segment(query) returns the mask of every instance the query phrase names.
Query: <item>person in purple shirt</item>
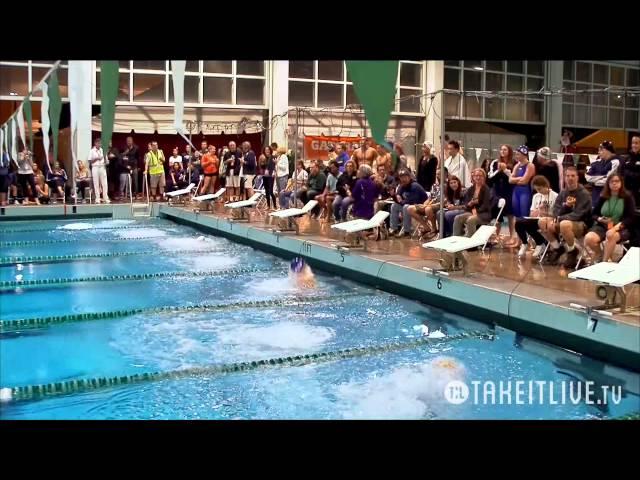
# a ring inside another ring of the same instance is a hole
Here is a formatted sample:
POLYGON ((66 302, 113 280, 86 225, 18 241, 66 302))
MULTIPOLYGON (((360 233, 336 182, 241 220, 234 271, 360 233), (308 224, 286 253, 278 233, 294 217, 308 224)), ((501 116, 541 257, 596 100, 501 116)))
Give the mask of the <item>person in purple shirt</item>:
POLYGON ((374 205, 378 195, 378 189, 372 177, 373 172, 369 165, 363 164, 358 168, 357 175, 358 179, 356 182, 352 192, 353 202, 353 214, 355 218, 370 219, 374 214, 374 205))
POLYGON ((427 193, 421 185, 412 178, 411 173, 407 170, 401 170, 398 175, 400 182, 395 199, 397 203, 391 204, 391 209, 390 222, 391 226, 390 235, 399 230, 400 216, 402 213, 402 229, 395 235, 399 238, 411 236, 412 218, 408 211, 410 206, 424 203, 428 197, 427 193))
POLYGON ((335 160, 338 164, 339 172, 344 172, 346 163, 350 159, 349 155, 346 150, 346 146, 343 142, 336 145, 335 152, 337 156, 335 160))

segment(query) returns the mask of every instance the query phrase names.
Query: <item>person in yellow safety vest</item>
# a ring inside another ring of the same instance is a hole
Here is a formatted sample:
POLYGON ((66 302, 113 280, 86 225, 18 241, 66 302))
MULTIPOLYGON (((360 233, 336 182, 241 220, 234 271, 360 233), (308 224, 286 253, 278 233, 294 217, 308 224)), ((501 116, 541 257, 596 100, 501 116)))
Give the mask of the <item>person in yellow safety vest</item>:
POLYGON ((150 190, 149 194, 151 199, 156 192, 155 197, 156 201, 160 201, 164 194, 164 189, 166 184, 164 166, 165 159, 163 151, 158 149, 158 145, 157 141, 151 142, 151 149, 145 156, 145 166, 144 175, 146 176, 147 172, 149 173, 150 181, 150 190))

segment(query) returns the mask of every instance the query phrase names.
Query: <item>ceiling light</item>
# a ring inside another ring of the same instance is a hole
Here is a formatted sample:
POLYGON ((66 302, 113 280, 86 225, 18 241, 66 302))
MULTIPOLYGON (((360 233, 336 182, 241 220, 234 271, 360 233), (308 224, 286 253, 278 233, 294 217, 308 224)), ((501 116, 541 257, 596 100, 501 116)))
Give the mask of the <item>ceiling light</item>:
POLYGON ((475 70, 479 71, 483 71, 483 67, 477 66, 473 67, 474 69, 475 70))
POLYGON ((18 93, 12 91, 12 92, 9 93, 10 96, 18 96, 18 93))

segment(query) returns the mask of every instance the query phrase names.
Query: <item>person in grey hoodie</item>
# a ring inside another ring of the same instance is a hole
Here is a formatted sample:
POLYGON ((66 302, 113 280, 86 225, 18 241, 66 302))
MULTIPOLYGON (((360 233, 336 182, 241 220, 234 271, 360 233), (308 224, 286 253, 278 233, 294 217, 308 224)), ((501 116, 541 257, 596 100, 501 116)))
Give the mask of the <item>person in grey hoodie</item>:
POLYGON ((28 204, 30 199, 33 203, 40 204, 36 196, 36 188, 33 167, 33 155, 26 147, 24 150, 18 154, 18 172, 17 179, 22 189, 24 199, 25 197, 24 205, 28 204), (30 186, 30 194, 28 197, 27 184, 30 186))
POLYGON ((579 253, 575 245, 575 239, 584 236, 592 221, 592 199, 588 191, 578 183, 578 173, 576 167, 570 166, 565 169, 565 179, 566 187, 557 197, 553 207, 552 217, 542 217, 538 223, 541 233, 550 244, 550 251, 547 255, 546 259, 548 263, 555 264, 563 253, 568 252, 563 265, 566 269, 575 268, 579 253), (558 239, 559 233, 563 237, 565 245, 561 245, 558 239))

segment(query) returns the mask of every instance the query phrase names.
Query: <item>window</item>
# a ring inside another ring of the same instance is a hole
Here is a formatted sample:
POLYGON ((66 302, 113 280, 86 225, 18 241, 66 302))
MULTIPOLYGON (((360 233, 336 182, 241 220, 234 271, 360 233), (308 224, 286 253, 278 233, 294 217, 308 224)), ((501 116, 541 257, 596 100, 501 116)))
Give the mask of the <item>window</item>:
POLYGON ((540 76, 544 76, 544 62, 542 61, 535 61, 529 60, 527 63, 527 74, 530 75, 540 76))
POLYGON ((344 61, 318 61, 318 80, 326 80, 343 81, 343 69, 344 61))
POLYGON ((396 110, 403 112, 412 112, 417 113, 421 112, 421 102, 420 98, 413 96, 417 94, 415 90, 403 89, 401 88, 399 91, 399 100, 396 105, 396 110))
POLYGON ((444 76, 444 88, 447 89, 460 90, 460 71, 456 69, 445 69, 444 76))
MULTIPOLYGON (((195 76, 185 75, 184 82, 184 103, 199 103, 199 92, 200 76, 195 76)), ((169 78, 169 97, 168 102, 174 102, 173 80, 171 76, 169 78)))
POLYGON ((162 71, 166 71, 167 67, 167 61, 163 60, 151 61, 143 61, 133 60, 133 69, 138 70, 147 70, 162 71))
POLYGON ((232 104, 232 78, 212 77, 204 77, 203 84, 203 103, 220 104, 232 104))
POLYGON ((29 70, 28 66, 18 66, 0 65, 0 95, 5 96, 26 96, 29 92, 28 77, 29 79, 29 70))
POLYGON ((576 62, 576 80, 582 82, 592 82, 592 68, 591 70, 592 65, 591 63, 581 62, 576 62))
POLYGON ((486 63, 486 69, 488 70, 501 72, 504 71, 504 61, 493 61, 487 60, 486 63))
POLYGON ((522 61, 507 61, 507 71, 510 73, 516 73, 523 74, 524 72, 524 62, 522 61))
POLYGON ((310 82, 303 82, 289 81, 289 106, 314 106, 313 92, 314 88, 314 83, 310 82))
MULTIPOLYGON (((68 98, 68 69, 64 68, 58 68, 56 72, 58 79, 60 94, 62 98, 68 98)), ((33 91, 33 90, 47 73, 50 69, 46 67, 32 67, 32 78, 30 90, 33 91)), ((41 91, 33 94, 34 97, 42 97, 41 91)))
POLYGON ((203 73, 209 73, 232 74, 232 61, 212 61, 205 60, 203 63, 203 73))
POLYGON ((314 79, 314 61, 289 61, 289 78, 314 79))
MULTIPOLYGON (((237 61, 237 69, 236 73, 239 75, 264 76, 264 69, 265 61, 237 61)), ((262 99, 260 99, 260 103, 262 103, 262 99)))
POLYGON ((608 85, 609 81, 609 67, 606 65, 598 64, 594 64, 594 83, 604 85, 608 85))
POLYGON ((236 96, 236 103, 242 105, 263 105, 264 91, 265 79, 239 78, 237 79, 236 96))
POLYGON ((190 72, 199 73, 200 69, 200 61, 191 61, 187 60, 185 66, 185 70, 186 72, 190 72))
POLYGON ((400 86, 419 87, 419 89, 422 85, 422 65, 418 64, 402 63, 400 65, 400 86))
POLYGON ((133 101, 146 102, 165 102, 165 83, 166 75, 144 74, 135 73, 133 79, 133 101))
MULTIPOLYGON (((130 73, 119 73, 119 80, 118 93, 116 99, 118 101, 130 102, 130 73)), ((100 85, 101 79, 98 71, 98 75, 96 77, 96 98, 99 102, 101 94, 100 85)))

